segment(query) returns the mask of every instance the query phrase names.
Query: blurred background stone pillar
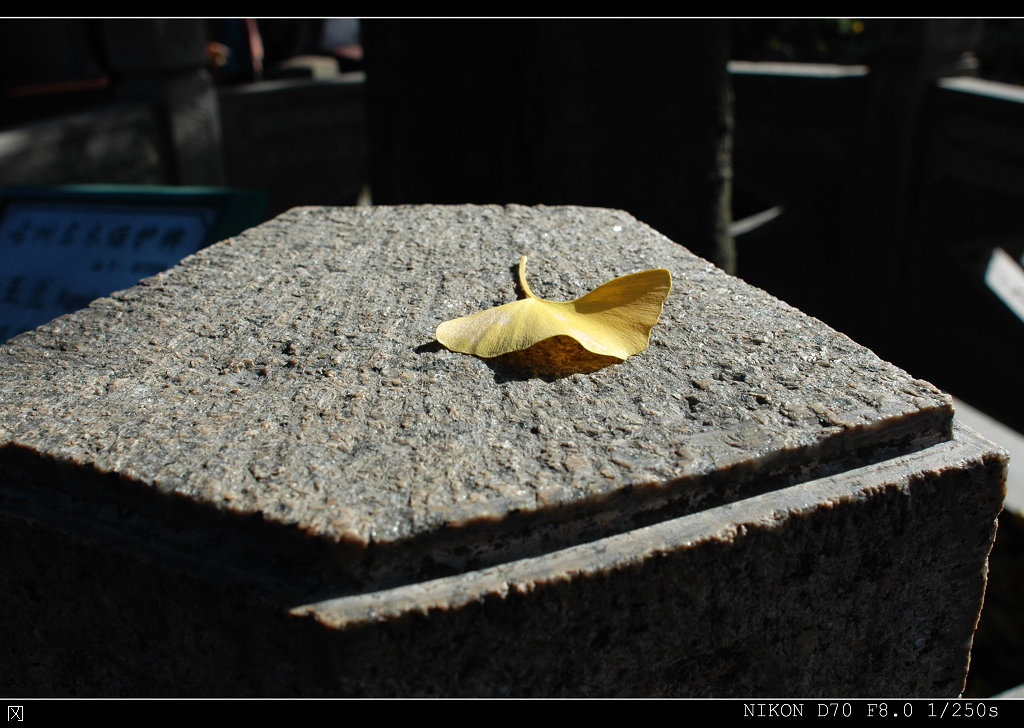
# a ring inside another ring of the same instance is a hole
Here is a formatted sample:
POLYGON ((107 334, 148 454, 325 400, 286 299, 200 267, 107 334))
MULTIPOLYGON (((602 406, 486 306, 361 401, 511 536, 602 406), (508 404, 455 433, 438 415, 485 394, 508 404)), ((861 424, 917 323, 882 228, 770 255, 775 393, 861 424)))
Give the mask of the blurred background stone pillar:
POLYGON ((204 20, 158 19, 102 20, 99 31, 107 67, 114 81, 118 100, 151 103, 158 108, 164 125, 168 177, 172 183, 186 185, 223 185, 226 181, 221 144, 221 129, 215 85, 207 69, 208 59, 206 52, 207 32, 204 20))
POLYGON ((873 23, 878 45, 870 69, 866 102, 866 124, 850 246, 840 254, 850 274, 845 277, 847 310, 839 325, 850 335, 895 361, 903 361, 906 332, 918 323, 904 319, 908 303, 931 286, 919 274, 918 259, 929 255, 930 243, 921 237, 921 172, 927 149, 925 142, 930 122, 935 121, 925 113, 940 77, 973 73, 970 51, 977 45, 982 20, 890 20, 873 23))
POLYGON ((734 270, 734 247, 729 233, 731 176, 731 110, 728 73, 728 24, 724 21, 368 21, 361 24, 366 66, 373 198, 375 203, 485 203, 576 204, 623 209, 727 270, 734 270))

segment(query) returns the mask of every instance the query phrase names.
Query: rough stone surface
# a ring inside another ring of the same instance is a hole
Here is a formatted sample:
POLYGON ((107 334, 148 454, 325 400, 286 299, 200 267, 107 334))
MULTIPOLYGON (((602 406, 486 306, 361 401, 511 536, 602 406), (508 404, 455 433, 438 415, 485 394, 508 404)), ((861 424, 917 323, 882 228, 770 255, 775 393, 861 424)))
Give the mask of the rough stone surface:
POLYGON ((0 514, 0 550, 5 556, 0 599, 0 689, 14 695, 193 696, 491 696, 954 697, 961 691, 985 581, 985 561, 994 537, 994 515, 1001 506, 1005 457, 966 428, 958 427, 952 440, 920 451, 551 553, 426 582, 281 609, 227 585, 156 559, 118 557, 107 548, 0 514))
POLYGON ((541 553, 718 505, 948 440, 952 417, 951 399, 814 319, 715 268, 621 211, 484 205, 363 208, 299 208, 184 260, 180 266, 11 340, 0 348, 0 457, 9 510, 40 514, 133 549, 155 542, 177 558, 273 581, 288 593, 345 593, 413 581, 541 553), (543 298, 572 299, 616 276, 652 267, 669 267, 675 283, 647 350, 620 364, 547 382, 504 364, 446 351, 434 342, 433 331, 441 321, 517 299, 514 266, 528 253, 530 286, 543 298))
POLYGON ((430 207, 302 208, 186 259, 179 267, 10 340, 0 351, 0 641, 0 690, 23 695, 442 695, 955 696, 962 688, 1004 486, 1006 455, 953 421, 948 397, 796 310, 727 275, 622 212, 578 208, 430 207), (676 283, 647 350, 621 364, 548 380, 498 362, 451 353, 432 342, 438 322, 515 299, 514 267, 528 253, 531 288, 549 298, 574 298, 610 278, 650 267, 668 267, 676 283))
POLYGON ((337 689, 400 694, 413 685, 432 694, 578 694, 720 696, 955 696, 962 691, 985 584, 985 561, 995 537, 994 515, 1001 508, 1006 459, 975 433, 959 427, 953 440, 918 453, 795 486, 543 556, 377 594, 356 595, 295 609, 343 633, 355 634, 359 650, 344 649, 334 660, 337 689), (387 667, 366 680, 356 654, 388 654, 387 667), (437 665, 437 673, 426 677, 403 665, 437 665), (479 669, 480 676, 466 671, 466 665, 499 666, 479 669), (544 665, 541 676, 533 675, 530 665, 544 665), (375 635, 367 641, 355 626, 375 635), (514 658, 493 657, 507 650, 514 658))

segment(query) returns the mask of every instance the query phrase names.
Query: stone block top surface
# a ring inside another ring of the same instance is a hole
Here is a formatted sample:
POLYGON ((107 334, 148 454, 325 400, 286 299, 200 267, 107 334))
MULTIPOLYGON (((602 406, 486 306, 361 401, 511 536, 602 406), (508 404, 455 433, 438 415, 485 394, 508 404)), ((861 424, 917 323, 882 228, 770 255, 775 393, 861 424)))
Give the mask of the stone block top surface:
POLYGON ((21 489, 117 507, 110 528, 137 511, 203 513, 222 530, 269 529, 355 562, 411 544, 462 544, 448 555, 454 564, 514 556, 700 509, 949 439, 952 410, 949 398, 811 317, 721 271, 622 211, 589 208, 501 206, 404 206, 363 208, 299 208, 185 259, 179 266, 23 334, 0 346, 0 462, 25 474, 56 466, 21 489), (568 301, 617 276, 658 266, 670 269, 674 284, 647 350, 617 365, 547 381, 496 362, 447 351, 433 340, 440 322, 518 299, 514 266, 527 253, 529 284, 540 297, 568 301))

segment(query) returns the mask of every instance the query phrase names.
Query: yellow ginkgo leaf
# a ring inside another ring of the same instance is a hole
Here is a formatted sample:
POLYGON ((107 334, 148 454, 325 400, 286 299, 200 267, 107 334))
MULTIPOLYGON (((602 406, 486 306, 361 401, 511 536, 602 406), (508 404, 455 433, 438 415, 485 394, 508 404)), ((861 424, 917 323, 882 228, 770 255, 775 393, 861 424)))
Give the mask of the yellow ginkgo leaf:
POLYGON ((603 284, 580 298, 566 302, 549 301, 537 297, 529 287, 525 275, 527 257, 523 256, 519 263, 519 281, 527 298, 442 323, 436 329, 436 339, 450 350, 487 358, 524 350, 553 337, 570 337, 590 353, 622 360, 647 348, 651 330, 658 320, 665 300, 671 288, 671 273, 666 269, 652 269, 620 277, 603 284))

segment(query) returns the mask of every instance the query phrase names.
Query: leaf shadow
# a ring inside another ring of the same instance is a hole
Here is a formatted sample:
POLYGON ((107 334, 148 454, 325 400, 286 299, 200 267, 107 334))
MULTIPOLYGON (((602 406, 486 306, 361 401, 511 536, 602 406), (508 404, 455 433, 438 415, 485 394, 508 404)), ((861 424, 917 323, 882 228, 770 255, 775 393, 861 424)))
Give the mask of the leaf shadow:
POLYGON ((526 293, 519 278, 519 263, 509 266, 509 271, 514 283, 517 298, 522 298, 526 296, 526 293))
MULTIPOLYGON (((621 362, 619 358, 592 353, 571 337, 560 335, 542 341, 527 349, 490 358, 476 357, 491 369, 496 383, 536 379, 551 382, 577 374, 589 374, 621 362)), ((444 346, 435 340, 414 347, 413 351, 418 354, 432 353, 444 350, 444 346)))
POLYGON ((508 353, 485 361, 495 371, 515 370, 523 373, 526 378, 539 378, 549 382, 576 374, 589 374, 609 366, 623 362, 620 358, 594 353, 588 350, 572 337, 565 335, 557 335, 541 341, 533 346, 523 350, 508 353))
POLYGON ((482 360, 495 374, 495 381, 499 383, 511 381, 524 381, 528 379, 539 379, 549 383, 569 377, 575 374, 590 374, 623 361, 613 356, 603 356, 587 350, 574 340, 568 337, 552 337, 521 351, 514 351, 487 359, 482 360), (560 355, 565 348, 579 347, 581 353, 568 356, 560 355), (564 338, 571 342, 571 346, 565 346, 565 342, 551 340, 564 338))
POLYGON ((413 351, 418 354, 431 353, 440 351, 446 348, 439 342, 435 340, 430 342, 422 344, 413 348, 413 351))

